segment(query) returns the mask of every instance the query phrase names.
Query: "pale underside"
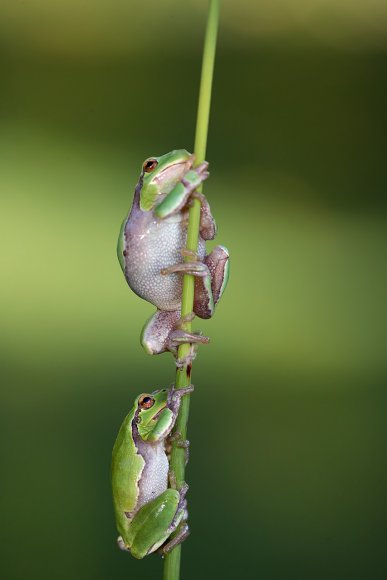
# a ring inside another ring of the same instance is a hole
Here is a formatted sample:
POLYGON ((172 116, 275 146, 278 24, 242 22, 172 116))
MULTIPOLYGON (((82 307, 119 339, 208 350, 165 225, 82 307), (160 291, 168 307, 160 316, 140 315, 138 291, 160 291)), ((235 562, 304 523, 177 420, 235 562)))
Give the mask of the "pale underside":
MULTIPOLYGON (((134 292, 142 298, 155 305, 158 309, 171 311, 180 309, 182 289, 182 275, 178 273, 164 275, 160 273, 162 269, 183 262, 181 250, 186 247, 187 227, 187 216, 186 212, 159 221, 151 214, 154 212, 132 212, 125 228, 126 249, 125 264, 125 274, 129 285, 134 292)), ((198 258, 203 261, 205 254, 205 241, 199 238, 198 258)))

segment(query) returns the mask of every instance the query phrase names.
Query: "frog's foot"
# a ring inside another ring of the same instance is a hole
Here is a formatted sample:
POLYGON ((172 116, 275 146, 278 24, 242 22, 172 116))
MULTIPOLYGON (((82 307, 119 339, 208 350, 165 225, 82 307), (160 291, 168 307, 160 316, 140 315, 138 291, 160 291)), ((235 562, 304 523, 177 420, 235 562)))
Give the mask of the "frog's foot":
MULTIPOLYGON (((178 346, 182 344, 188 343, 193 344, 206 344, 210 341, 209 337, 202 335, 200 331, 197 331, 190 333, 183 330, 175 330, 170 333, 168 340, 168 350, 175 352, 178 346)), ((192 360, 196 357, 196 352, 189 355, 185 358, 192 360)), ((178 366, 182 366, 186 362, 182 359, 177 359, 178 366)))
POLYGON ((176 490, 177 488, 177 483, 175 474, 173 470, 171 468, 168 474, 170 488, 176 490))
MULTIPOLYGON (((180 497, 175 514, 168 528, 169 535, 176 532, 173 538, 162 545, 159 551, 163 554, 167 553, 173 549, 177 545, 183 542, 189 534, 189 529, 186 521, 188 517, 187 502, 185 497, 189 488, 188 484, 184 482, 179 491, 180 497)), ((176 479, 173 471, 170 471, 169 476, 172 489, 176 489, 176 479)))
POLYGON ((177 529, 175 536, 161 548, 160 552, 164 555, 168 553, 178 545, 182 543, 188 536, 190 532, 189 533, 189 528, 187 523, 184 521, 180 523, 177 529))
POLYGON ((180 319, 180 311, 163 311, 157 310, 155 314, 148 320, 144 326, 141 336, 141 343, 148 354, 159 354, 169 350, 176 354, 177 351, 177 346, 170 340, 170 336, 178 324, 180 319))
MULTIPOLYGON (((180 488, 179 492, 180 496, 180 500, 179 505, 181 507, 180 503, 184 502, 184 508, 186 508, 186 504, 185 497, 189 489, 188 483, 184 482, 180 488)), ((177 484, 176 477, 174 471, 170 469, 168 474, 170 489, 177 490, 177 484)))
MULTIPOLYGON (((161 270, 161 274, 165 275, 173 273, 180 273, 192 275, 196 277, 203 278, 210 277, 210 272, 207 265, 205 263, 195 260, 191 262, 185 262, 178 264, 172 265, 161 270)), ((188 250, 182 250, 187 255, 191 255, 191 252, 188 250)), ((192 253, 195 257, 195 253, 192 253)))
POLYGON ((126 546, 124 541, 121 535, 117 539, 117 544, 119 548, 123 551, 128 552, 130 553, 130 549, 126 546))
POLYGON ((207 344, 210 339, 202 334, 201 331, 188 332, 184 330, 184 324, 193 320, 196 315, 192 312, 177 320, 179 321, 175 324, 175 329, 170 334, 168 340, 168 346, 170 351, 176 354, 179 346, 187 343, 191 344, 190 352, 185 357, 176 359, 176 366, 179 368, 186 366, 194 360, 196 356, 197 344, 207 344))
POLYGON ((188 483, 184 482, 180 488, 179 491, 180 498, 178 504, 175 515, 169 526, 168 530, 172 533, 176 528, 179 523, 182 519, 187 519, 187 501, 185 497, 189 489, 188 483))
MULTIPOLYGON (((176 446, 185 450, 185 465, 187 465, 189 458, 189 449, 190 443, 188 439, 183 439, 179 431, 175 431, 174 433, 170 435, 167 439, 166 446, 166 450, 167 454, 170 454, 172 449, 172 443, 176 441, 176 446)), ((170 476, 171 486, 172 488, 172 482, 173 472, 170 472, 170 476)))
MULTIPOLYGON (((178 369, 182 369, 187 367, 192 364, 193 360, 196 358, 197 352, 197 344, 192 344, 191 342, 190 347, 190 349, 188 354, 182 357, 176 357, 176 363, 175 361, 176 366, 178 369)), ((209 338, 207 336, 208 340, 205 342, 207 343, 209 342, 209 338)))
POLYGON ((193 321, 195 317, 195 313, 193 312, 191 312, 180 318, 177 324, 177 328, 182 328, 185 323, 193 321))
POLYGON ((204 262, 210 274, 210 278, 206 277, 195 279, 195 286, 194 312, 200 317, 204 319, 209 318, 213 315, 215 306, 221 298, 228 281, 229 273, 229 254, 227 249, 223 246, 217 246, 210 254, 205 257, 204 262))
POLYGON ((184 257, 189 257, 193 260, 198 260, 198 254, 194 251, 187 248, 182 248, 180 251, 181 255, 184 257))

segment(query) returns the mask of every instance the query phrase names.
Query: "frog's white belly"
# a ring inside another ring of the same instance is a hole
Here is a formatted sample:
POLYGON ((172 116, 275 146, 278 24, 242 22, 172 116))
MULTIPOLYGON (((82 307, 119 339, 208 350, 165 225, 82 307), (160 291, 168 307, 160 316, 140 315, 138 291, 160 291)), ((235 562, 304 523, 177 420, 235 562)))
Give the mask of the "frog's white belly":
POLYGON ((168 483, 168 476, 169 464, 165 450, 164 441, 155 443, 141 442, 137 445, 140 453, 144 459, 145 463, 139 483, 139 495, 135 510, 137 512, 143 505, 156 498, 167 489, 168 483))
MULTIPOLYGON (((185 223, 179 215, 164 220, 148 219, 143 215, 143 219, 134 219, 135 223, 128 222, 126 230, 126 243, 125 274, 129 285, 136 294, 153 304, 161 310, 180 310, 182 287, 182 275, 177 273, 164 275, 160 273, 162 269, 183 262, 181 250, 186 244, 187 229, 185 223)), ((204 241, 200 239, 200 259, 204 257, 205 250, 204 241)))

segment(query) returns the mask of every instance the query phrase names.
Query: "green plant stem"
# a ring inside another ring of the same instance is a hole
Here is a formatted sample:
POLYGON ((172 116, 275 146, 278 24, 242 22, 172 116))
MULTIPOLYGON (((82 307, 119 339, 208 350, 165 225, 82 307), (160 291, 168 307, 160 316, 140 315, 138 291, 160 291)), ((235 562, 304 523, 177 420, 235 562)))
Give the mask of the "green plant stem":
MULTIPOLYGON (((196 127, 194 151, 196 157, 195 164, 199 164, 205 160, 213 76, 219 15, 220 0, 210 0, 204 46, 196 127)), ((200 201, 195 198, 189 212, 189 217, 186 247, 193 252, 197 252, 200 218, 200 201)), ((171 454, 170 467, 174 473, 178 490, 184 482, 185 472, 185 450, 174 443, 171 454)), ((165 556, 163 580, 179 580, 180 570, 181 546, 177 545, 170 553, 165 556)), ((190 275, 184 275, 183 282, 181 316, 184 317, 193 312, 194 290, 194 277, 190 275)), ((182 439, 186 440, 189 409, 189 396, 184 396, 182 400, 179 415, 176 422, 175 431, 179 432, 182 439)), ((175 383, 176 388, 182 388, 191 384, 191 364, 187 363, 181 368, 177 368, 175 383)), ((182 344, 178 350, 178 358, 183 360, 190 354, 191 344, 182 344)), ((191 333, 191 322, 184 323, 184 329, 191 333)), ((187 262, 193 258, 185 257, 187 262)))

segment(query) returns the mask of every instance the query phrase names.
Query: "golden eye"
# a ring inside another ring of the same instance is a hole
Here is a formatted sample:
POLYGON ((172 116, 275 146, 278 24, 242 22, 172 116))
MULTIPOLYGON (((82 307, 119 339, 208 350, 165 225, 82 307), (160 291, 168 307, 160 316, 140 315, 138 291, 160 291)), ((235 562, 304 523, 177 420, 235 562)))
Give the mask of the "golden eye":
POLYGON ((157 160, 152 158, 145 161, 143 165, 143 171, 147 173, 149 173, 153 171, 158 164, 158 162, 157 160))
POLYGON ((154 404, 155 401, 153 397, 147 394, 145 394, 141 396, 138 402, 139 407, 142 409, 147 409, 151 408, 154 404))

